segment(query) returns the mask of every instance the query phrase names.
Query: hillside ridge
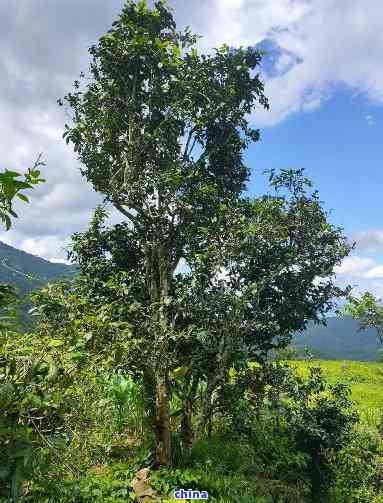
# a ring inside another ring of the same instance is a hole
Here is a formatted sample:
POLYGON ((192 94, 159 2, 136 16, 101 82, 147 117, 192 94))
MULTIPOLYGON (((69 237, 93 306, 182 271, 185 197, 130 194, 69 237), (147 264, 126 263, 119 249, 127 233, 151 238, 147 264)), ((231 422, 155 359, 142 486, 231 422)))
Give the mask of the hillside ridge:
POLYGON ((76 266, 72 265, 57 263, 53 263, 47 260, 14 247, 0 241, 0 282, 13 285, 21 296, 32 290, 40 287, 52 280, 56 280, 62 277, 71 278, 76 274, 76 266))
POLYGON ((377 335, 375 330, 370 328, 363 331, 359 330, 359 322, 348 316, 337 318, 336 316, 327 318, 327 326, 318 325, 313 322, 309 322, 305 331, 294 334, 291 346, 298 348, 302 348, 307 347, 314 352, 315 356, 322 359, 333 360, 377 361, 379 355, 378 350, 382 347, 378 340, 377 335))

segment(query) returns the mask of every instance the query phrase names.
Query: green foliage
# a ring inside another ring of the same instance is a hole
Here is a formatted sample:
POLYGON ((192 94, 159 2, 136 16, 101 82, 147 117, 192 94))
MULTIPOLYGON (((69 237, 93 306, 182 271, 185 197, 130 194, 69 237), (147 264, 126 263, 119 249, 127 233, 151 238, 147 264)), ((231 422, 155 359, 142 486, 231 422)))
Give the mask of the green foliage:
MULTIPOLYGON (((75 91, 64 98, 73 109, 73 126, 66 126, 65 138, 74 146, 85 166, 83 172, 96 188, 119 206, 124 205, 144 212, 143 202, 151 197, 156 190, 166 193, 166 198, 178 197, 182 214, 187 210, 183 203, 202 198, 205 203, 213 203, 214 196, 240 189, 248 173, 241 161, 241 149, 249 141, 258 139, 258 132, 250 128, 246 117, 255 102, 268 106, 258 74, 252 74, 261 61, 261 54, 251 47, 235 49, 224 46, 216 50, 214 55, 201 55, 193 48, 198 38, 187 30, 178 33, 170 10, 163 2, 156 2, 153 9, 141 8, 130 0, 109 32, 90 48, 92 81, 83 90, 79 81, 75 82, 75 91), (204 150, 198 161, 194 163, 191 154, 196 143, 204 150), (181 140, 186 137, 186 146, 182 152, 181 140), (236 128, 243 130, 243 140, 236 128), (224 160, 226 172, 224 177, 223 164, 224 160), (195 184, 192 192, 190 182, 195 184)), ((157 211, 153 200, 152 211, 157 211)))
MULTIPOLYGON (((40 346, 40 341, 36 341, 32 336, 27 341, 23 334, 18 333, 12 325, 12 316, 8 315, 0 328, 0 464, 2 468, 0 472, 0 479, 3 487, 2 492, 11 496, 14 500, 18 498, 23 480, 30 476, 36 463, 36 453, 43 447, 51 446, 55 436, 60 436, 62 431, 62 415, 67 406, 65 398, 65 377, 60 368, 58 363, 48 350, 44 349, 40 346)), ((7 287, 1 287, 2 305, 8 307, 12 305, 12 291, 7 287)))
POLYGON ((196 471, 185 469, 183 470, 178 469, 170 471, 166 470, 161 470, 154 472, 150 475, 150 480, 153 486, 160 494, 164 494, 169 496, 172 495, 173 491, 178 488, 183 488, 201 490, 205 490, 201 483, 203 482, 200 474, 196 471))
POLYGON ((312 487, 314 501, 321 501, 333 484, 336 477, 333 464, 331 463, 332 457, 336 458, 339 452, 352 435, 353 427, 359 418, 353 408, 353 404, 349 397, 350 391, 348 386, 340 383, 329 385, 324 381, 320 368, 310 366, 310 376, 306 383, 297 377, 288 395, 294 400, 287 407, 287 422, 292 430, 297 448, 310 456, 310 462, 308 466, 312 487))
POLYGON ((15 196, 25 202, 29 202, 28 198, 22 191, 26 189, 31 189, 35 185, 46 181, 40 177, 40 167, 45 165, 41 160, 41 154, 40 154, 33 166, 23 175, 6 169, 4 172, 0 173, 0 218, 5 225, 7 231, 11 226, 11 217, 17 218, 17 215, 13 209, 13 203, 15 196), (24 176, 24 180, 19 180, 20 176, 24 176))
POLYGON ((307 382, 301 381, 298 377, 289 394, 296 401, 289 409, 290 419, 296 429, 298 438, 304 448, 309 450, 314 446, 319 451, 329 449, 339 449, 350 433, 353 425, 357 420, 357 414, 352 410, 353 402, 349 399, 350 391, 347 385, 339 383, 330 386, 324 381, 322 372, 319 367, 310 367, 310 376, 307 382))
POLYGON ((218 438, 214 438, 207 440, 199 440, 192 448, 190 462, 196 468, 214 468, 215 471, 225 475, 240 473, 248 475, 254 474, 260 467, 254 464, 255 460, 254 449, 250 444, 242 441, 228 440, 225 442, 218 438))
POLYGON ((110 380, 109 391, 116 413, 115 426, 114 425, 115 431, 120 432, 123 430, 124 424, 131 432, 143 434, 142 427, 143 423, 145 423, 145 407, 142 386, 134 382, 131 378, 116 374, 112 376, 110 380))
MULTIPOLYGON (((197 39, 188 29, 178 33, 170 8, 160 0, 150 9, 145 2, 127 1, 113 28, 91 47, 91 78, 82 86, 77 80, 65 99, 74 113, 64 135, 83 163, 82 175, 130 221, 106 228, 107 210, 99 205, 87 231, 74 235, 70 257, 79 264, 80 273, 74 282, 63 281, 48 285, 32 295, 37 325, 32 334, 19 334, 12 326, 12 292, 0 286, 0 301, 5 309, 0 328, 0 458, 4 497, 31 502, 116 502, 132 500, 132 478, 139 467, 178 464, 177 470, 159 470, 151 474, 151 482, 166 498, 179 486, 208 490, 212 501, 281 502, 327 501, 332 493, 338 498, 352 463, 346 449, 356 420, 346 383, 326 383, 319 369, 311 368, 307 379, 295 374, 286 363, 269 361, 270 352, 288 346, 293 332, 304 328, 309 320, 321 321, 336 299, 348 293, 335 285, 333 269, 351 250, 340 228, 331 226, 316 192, 306 192, 312 185, 301 170, 270 171, 270 183, 277 194, 251 200, 242 195, 250 171, 243 161, 243 152, 250 142, 259 140, 259 132, 251 128, 247 119, 255 104, 269 108, 257 70, 263 56, 253 47, 234 49, 225 45, 204 56, 195 49, 197 39), (177 273, 182 258, 189 268, 177 273), (112 462, 116 457, 130 463, 121 465, 112 462)), ((26 176, 26 182, 17 182, 18 173, 6 172, 0 179, 8 205, 2 218, 9 227, 12 199, 23 189, 41 181, 36 165, 26 176)), ((355 470, 355 494, 375 490, 381 447, 371 440, 371 458, 374 465, 366 479, 355 470)), ((355 457, 361 456, 355 444, 355 457)))
POLYGON ((348 385, 351 391, 351 397, 354 401, 362 423, 374 427, 378 425, 383 407, 383 376, 381 364, 372 362, 334 361, 314 360, 309 363, 302 361, 292 361, 291 365, 300 376, 306 378, 309 376, 309 366, 320 366, 327 381, 331 384, 338 382, 348 385))
POLYGON ((341 315, 347 314, 358 320, 361 330, 365 330, 367 328, 375 328, 381 343, 383 338, 383 307, 381 303, 381 299, 376 299, 370 292, 366 292, 359 298, 349 295, 348 298, 348 302, 339 313, 341 315))
POLYGON ((383 501, 382 472, 383 474, 383 445, 381 437, 374 430, 366 429, 361 429, 355 432, 348 445, 340 451, 336 465, 336 482, 330 494, 331 501, 335 503, 368 503, 373 502, 377 503, 383 501))
POLYGON ((152 475, 151 480, 154 486, 163 494, 171 496, 174 490, 179 488, 204 490, 208 492, 210 501, 224 503, 228 502, 251 503, 270 503, 274 502, 295 503, 305 503, 305 492, 304 488, 299 488, 285 484, 277 480, 263 480, 262 478, 246 477, 241 473, 224 474, 220 471, 216 471, 212 466, 207 466, 203 469, 198 469, 176 470, 168 471, 162 470, 152 475))
POLYGON ((316 193, 308 194, 305 189, 312 184, 300 170, 281 171, 280 175, 271 174, 270 181, 279 195, 250 201, 241 195, 251 172, 243 161, 243 152, 250 143, 259 140, 259 132, 250 126, 249 115, 256 104, 269 108, 257 70, 263 55, 253 47, 235 49, 225 45, 208 54, 199 54, 195 47, 197 39, 188 29, 178 33, 170 8, 163 2, 155 2, 151 10, 145 3, 128 1, 114 25, 89 51, 92 57, 89 77, 82 74, 83 85, 78 81, 64 99, 72 111, 72 124, 66 125, 65 140, 72 144, 82 164, 81 173, 129 222, 105 230, 106 211, 98 207, 88 232, 75 235, 72 258, 80 264, 81 274, 77 290, 96 311, 103 310, 110 327, 115 327, 112 337, 99 338, 88 353, 99 350, 102 344, 119 347, 130 370, 144 376, 145 394, 161 463, 169 465, 171 458, 171 430, 169 398, 173 392, 170 372, 185 366, 194 385, 178 387, 181 392, 183 433, 192 431, 193 402, 198 380, 205 384, 196 431, 202 435, 212 414, 214 391, 226 380, 230 368, 243 366, 249 360, 262 361, 271 349, 285 346, 290 340, 292 331, 304 328, 307 320, 321 318, 332 305, 332 299, 345 293, 333 283, 333 268, 351 250, 340 230, 330 225, 316 193), (175 274, 182 258, 189 267, 189 274, 175 274), (124 344, 118 341, 125 323, 124 344), (318 277, 325 278, 320 286, 313 281, 318 277))
POLYGON ((218 417, 223 417, 224 421, 221 426, 226 436, 259 440, 260 425, 266 423, 269 429, 262 428, 262 444, 267 446, 265 459, 273 460, 272 450, 279 458, 270 464, 274 468, 278 467, 278 477, 285 476, 289 480, 301 471, 311 485, 312 497, 322 502, 335 479, 334 464, 333 460, 346 443, 352 434, 353 428, 357 420, 357 415, 353 408, 353 403, 349 397, 350 391, 347 385, 339 383, 333 385, 326 383, 319 368, 309 367, 309 378, 303 379, 292 372, 288 365, 277 362, 245 369, 235 374, 231 383, 224 386, 219 393, 218 417), (273 433, 279 432, 284 442, 277 442, 278 448, 274 446, 273 433))
POLYGON ((23 498, 23 502, 29 503, 122 503, 134 501, 131 483, 134 476, 134 471, 130 465, 116 463, 109 466, 96 466, 83 475, 79 480, 67 478, 61 481, 55 480, 40 480, 32 483, 28 489, 27 495, 23 498))

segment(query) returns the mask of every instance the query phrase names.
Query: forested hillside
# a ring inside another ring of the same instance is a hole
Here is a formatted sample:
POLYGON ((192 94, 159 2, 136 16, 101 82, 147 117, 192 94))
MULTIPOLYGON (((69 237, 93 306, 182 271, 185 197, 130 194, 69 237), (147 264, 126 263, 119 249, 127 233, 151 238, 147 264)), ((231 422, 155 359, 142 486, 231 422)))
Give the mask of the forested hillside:
POLYGON ((313 352, 315 356, 322 359, 339 360, 374 361, 378 360, 378 351, 381 346, 377 338, 376 330, 372 328, 360 331, 358 322, 349 316, 343 318, 331 317, 327 318, 327 326, 319 325, 309 322, 306 330, 295 334, 291 345, 297 348, 309 348, 313 352))
POLYGON ((10 284, 15 287, 19 291, 20 295, 24 295, 33 289, 40 288, 50 281, 63 277, 72 278, 75 274, 76 269, 75 266, 57 263, 52 263, 44 259, 15 248, 0 241, 0 283, 10 284))

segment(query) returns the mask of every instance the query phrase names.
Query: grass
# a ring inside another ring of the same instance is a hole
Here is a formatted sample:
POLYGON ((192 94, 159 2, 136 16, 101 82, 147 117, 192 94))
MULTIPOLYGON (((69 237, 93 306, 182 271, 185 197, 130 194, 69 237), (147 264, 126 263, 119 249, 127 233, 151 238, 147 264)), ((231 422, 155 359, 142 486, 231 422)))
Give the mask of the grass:
POLYGON ((374 362, 343 361, 337 360, 309 360, 311 361, 294 360, 289 362, 295 368, 299 375, 308 376, 310 366, 319 366, 323 369, 323 374, 330 383, 341 382, 349 385, 352 393, 352 398, 355 402, 359 413, 361 422, 370 426, 377 425, 383 412, 383 364, 374 362))

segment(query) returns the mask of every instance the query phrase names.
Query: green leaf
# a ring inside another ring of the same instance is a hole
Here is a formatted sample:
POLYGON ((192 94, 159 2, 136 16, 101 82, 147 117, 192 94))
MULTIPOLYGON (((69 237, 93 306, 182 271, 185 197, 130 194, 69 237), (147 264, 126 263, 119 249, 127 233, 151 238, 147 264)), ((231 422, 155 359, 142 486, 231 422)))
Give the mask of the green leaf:
POLYGON ((73 360, 80 360, 86 356, 86 353, 80 352, 73 352, 69 354, 69 357, 73 360))
POLYGON ((64 341, 60 339, 50 339, 50 341, 48 343, 49 346, 52 347, 59 347, 63 345, 64 345, 64 341))
POLYGON ((19 194, 16 194, 17 197, 22 200, 26 202, 30 202, 29 201, 28 197, 23 194, 17 193, 19 194))
POLYGON ((9 178, 15 178, 21 176, 21 174, 20 173, 8 170, 4 170, 6 171, 0 175, 3 175, 9 178))

